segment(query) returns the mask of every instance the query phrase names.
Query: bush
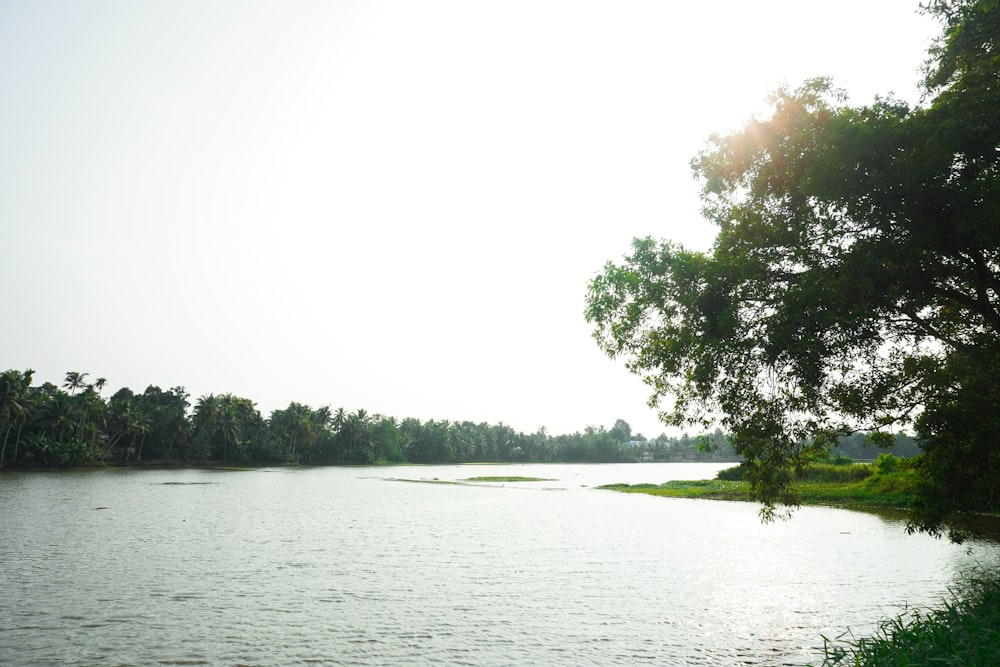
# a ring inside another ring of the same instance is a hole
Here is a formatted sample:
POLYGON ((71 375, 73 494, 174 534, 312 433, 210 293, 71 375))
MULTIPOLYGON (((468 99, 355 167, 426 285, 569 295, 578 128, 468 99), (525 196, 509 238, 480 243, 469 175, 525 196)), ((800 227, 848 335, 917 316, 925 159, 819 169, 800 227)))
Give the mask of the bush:
POLYGON ((896 472, 900 468, 899 464, 900 462, 899 458, 891 454, 885 453, 881 453, 876 460, 873 465, 874 470, 876 475, 888 474, 896 472))
POLYGON ((848 483, 860 481, 872 476, 874 470, 870 465, 854 463, 844 464, 822 463, 811 463, 799 476, 799 479, 817 482, 825 482, 848 483))
POLYGON ((744 469, 742 465, 739 465, 724 469, 718 472, 716 476, 716 479, 724 481, 743 481, 744 477, 744 469))

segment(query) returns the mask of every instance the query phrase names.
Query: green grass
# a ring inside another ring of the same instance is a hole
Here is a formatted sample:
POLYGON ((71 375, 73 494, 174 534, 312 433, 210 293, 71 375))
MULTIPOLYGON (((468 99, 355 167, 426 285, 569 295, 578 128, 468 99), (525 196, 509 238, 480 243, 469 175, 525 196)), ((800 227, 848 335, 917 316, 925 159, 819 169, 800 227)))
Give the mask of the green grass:
MULTIPOLYGON (((855 464, 848 466, 836 466, 825 464, 815 464, 806 476, 795 483, 800 503, 806 505, 819 505, 852 508, 906 508, 914 495, 915 474, 908 470, 874 475, 871 465, 855 464)), ((603 489, 668 497, 740 501, 753 501, 746 482, 717 479, 694 481, 673 481, 662 484, 615 484, 598 487, 603 489)))
POLYGON ((871 477, 875 473, 872 465, 858 463, 836 464, 821 462, 817 462, 809 465, 804 474, 803 479, 812 482, 835 482, 844 483, 861 481, 871 477))
POLYGON ((612 490, 627 493, 641 493, 649 495, 682 498, 698 498, 718 500, 734 500, 747 501, 751 500, 745 482, 738 481, 734 482, 717 480, 701 480, 697 481, 672 481, 657 485, 648 483, 638 484, 613 484, 600 486, 599 489, 612 490))
POLYGON ((968 580, 960 594, 955 594, 939 609, 927 611, 914 610, 897 617, 883 621, 873 636, 861 638, 843 637, 830 641, 825 639, 823 667, 896 667, 926 665, 936 665, 956 667, 993 667, 1000 663, 1000 577, 996 574, 968 580))

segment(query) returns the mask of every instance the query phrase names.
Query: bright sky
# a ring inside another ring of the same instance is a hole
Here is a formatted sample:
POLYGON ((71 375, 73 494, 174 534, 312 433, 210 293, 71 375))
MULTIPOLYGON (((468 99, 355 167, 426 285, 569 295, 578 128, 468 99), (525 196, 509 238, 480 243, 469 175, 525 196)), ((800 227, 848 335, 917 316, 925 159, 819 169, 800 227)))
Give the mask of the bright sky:
POLYGON ((777 85, 828 73, 859 104, 889 90, 914 101, 918 70, 937 25, 910 0, 648 2, 628 0, 383 1, 378 2, 211 0, 0 0, 0 369, 36 368, 36 382, 61 382, 67 370, 107 377, 109 389, 184 385, 192 395, 229 392, 255 400, 264 415, 293 401, 406 417, 502 422, 529 433, 544 425, 555 435, 624 419, 648 437, 662 433, 641 380, 599 351, 582 316, 587 283, 607 261, 620 259, 634 236, 658 235, 704 250, 715 233, 698 215, 697 187, 687 164, 711 133, 739 126, 777 85))

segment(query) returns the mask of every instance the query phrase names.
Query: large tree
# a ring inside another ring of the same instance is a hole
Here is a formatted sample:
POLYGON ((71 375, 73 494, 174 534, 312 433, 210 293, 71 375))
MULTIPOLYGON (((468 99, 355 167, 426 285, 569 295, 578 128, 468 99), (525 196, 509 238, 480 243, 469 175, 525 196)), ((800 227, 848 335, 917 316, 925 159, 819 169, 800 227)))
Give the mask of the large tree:
POLYGON ((720 228, 710 252, 693 252, 666 241, 638 238, 622 264, 610 264, 591 282, 586 314, 602 347, 646 379, 667 423, 708 425, 718 420, 733 434, 732 445, 746 460, 747 475, 767 517, 782 505, 795 506, 794 470, 840 435, 861 429, 883 432, 912 425, 922 442, 921 491, 910 526, 935 533, 958 526, 967 512, 1000 506, 1000 135, 1000 10, 997 0, 936 1, 923 8, 941 20, 943 30, 926 63, 923 104, 913 107, 889 96, 864 106, 851 106, 826 78, 810 81, 796 90, 782 89, 773 95, 771 117, 753 120, 739 133, 713 137, 691 164, 701 181, 705 216, 720 228))

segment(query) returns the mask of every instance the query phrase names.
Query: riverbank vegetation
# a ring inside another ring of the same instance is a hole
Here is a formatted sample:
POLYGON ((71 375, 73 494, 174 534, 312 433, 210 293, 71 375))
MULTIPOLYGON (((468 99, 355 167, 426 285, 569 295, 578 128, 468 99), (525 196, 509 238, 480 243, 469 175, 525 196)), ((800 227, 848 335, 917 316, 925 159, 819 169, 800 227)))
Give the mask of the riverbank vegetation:
POLYGON ((711 434, 712 451, 700 447, 703 439, 686 436, 648 439, 620 419, 609 430, 601 426, 566 435, 550 435, 543 427, 532 433, 519 432, 508 425, 395 417, 326 407, 315 408, 295 402, 264 417, 251 399, 226 393, 205 395, 193 401, 184 387, 161 388, 151 385, 140 394, 124 386, 106 398, 107 380, 79 372, 68 372, 61 386, 48 382, 35 386, 33 371, 6 370, 0 376, 0 467, 70 467, 106 464, 160 463, 233 465, 306 464, 366 464, 378 462, 441 463, 488 462, 606 462, 702 460, 737 460, 722 433, 711 434))
MULTIPOLYGON (((786 470, 787 475, 793 477, 797 496, 802 504, 834 506, 859 509, 875 508, 892 509, 906 509, 915 498, 919 483, 916 467, 919 459, 904 459, 883 452, 873 464, 856 463, 844 457, 811 462, 798 471, 786 470)), ((754 501, 751 487, 744 478, 746 468, 740 465, 720 471, 714 480, 682 481, 671 481, 660 484, 617 484, 602 486, 603 489, 668 497, 744 501, 754 501)))
MULTIPOLYGON (((726 435, 717 430, 707 435, 647 438, 619 419, 611 428, 589 427, 573 434, 551 435, 543 427, 532 433, 519 432, 508 425, 395 417, 326 407, 315 408, 295 402, 264 417, 251 399, 230 394, 209 394, 192 401, 184 387, 149 386, 140 394, 124 386, 105 398, 107 380, 78 372, 67 373, 61 387, 48 381, 35 386, 33 370, 0 372, 0 467, 70 467, 109 464, 142 464, 157 463, 233 465, 416 463, 533 462, 738 461, 726 435)), ((860 452, 865 436, 856 433, 843 439, 836 451, 860 452)), ((918 451, 912 438, 898 436, 893 450, 908 456, 918 451)))
POLYGON ((871 637, 841 637, 825 641, 823 667, 900 667, 912 665, 941 665, 957 667, 993 667, 1000 656, 1000 577, 988 574, 971 578, 941 608, 932 610, 915 610, 883 621, 871 637))

